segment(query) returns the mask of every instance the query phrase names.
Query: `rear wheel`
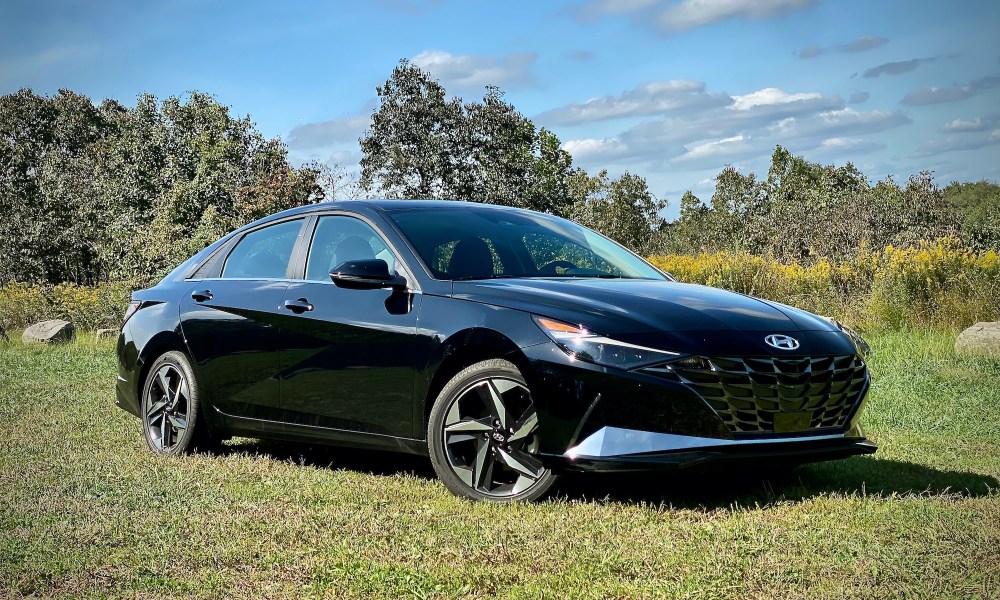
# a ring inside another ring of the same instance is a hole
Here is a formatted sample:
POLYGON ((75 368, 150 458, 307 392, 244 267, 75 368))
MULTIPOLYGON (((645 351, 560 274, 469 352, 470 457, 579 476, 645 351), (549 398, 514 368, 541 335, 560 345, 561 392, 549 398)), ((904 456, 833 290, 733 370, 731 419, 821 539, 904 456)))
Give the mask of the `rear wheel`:
POLYGON ((209 449, 211 440, 206 427, 200 417, 199 389, 188 360, 181 352, 171 351, 162 355, 154 361, 147 373, 142 396, 141 411, 144 435, 148 447, 156 454, 171 455, 189 453, 199 449, 209 449))
POLYGON ((513 364, 505 360, 493 359, 474 364, 458 373, 441 391, 430 413, 428 439, 430 454, 435 471, 447 488, 457 495, 476 500, 514 501, 530 501, 540 498, 550 489, 557 477, 537 458, 539 443, 537 412, 524 379, 513 364))

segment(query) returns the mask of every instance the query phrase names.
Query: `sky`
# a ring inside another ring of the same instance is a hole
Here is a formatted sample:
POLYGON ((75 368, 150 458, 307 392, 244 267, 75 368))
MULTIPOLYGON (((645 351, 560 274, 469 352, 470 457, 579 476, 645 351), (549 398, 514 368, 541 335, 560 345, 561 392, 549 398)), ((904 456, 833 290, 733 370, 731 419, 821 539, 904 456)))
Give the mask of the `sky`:
POLYGON ((375 90, 403 57, 433 74, 450 93, 471 101, 481 99, 486 85, 499 85, 508 101, 537 124, 555 132, 578 166, 616 176, 626 171, 645 177, 653 193, 671 202, 664 215, 674 217, 685 189, 707 200, 714 190, 714 178, 726 164, 764 176, 777 143, 817 163, 841 165, 851 161, 874 182, 891 175, 898 181, 928 169, 942 186, 953 180, 1000 180, 1000 0, 581 0, 577 1, 375 0, 368 2, 227 2, 207 0, 152 2, 5 0, 0 5, 0 95, 26 87, 47 96, 64 87, 98 100, 111 97, 131 106, 141 93, 179 97, 193 90, 211 93, 237 116, 249 115, 264 135, 284 139, 293 162, 322 161, 357 172, 359 143, 377 101, 375 90))

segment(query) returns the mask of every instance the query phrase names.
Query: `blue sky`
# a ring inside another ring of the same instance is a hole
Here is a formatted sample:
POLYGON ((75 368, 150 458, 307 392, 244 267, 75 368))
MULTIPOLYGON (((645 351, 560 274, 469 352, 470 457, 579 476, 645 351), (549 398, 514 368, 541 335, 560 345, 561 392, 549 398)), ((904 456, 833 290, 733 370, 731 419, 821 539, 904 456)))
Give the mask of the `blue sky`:
POLYGON ((555 132, 580 165, 592 172, 606 167, 614 176, 626 170, 645 176, 654 193, 671 201, 667 215, 675 214, 681 193, 688 188, 706 200, 712 193, 714 177, 725 164, 763 174, 776 143, 824 164, 853 162, 875 181, 891 174, 900 181, 922 169, 932 170, 938 182, 1000 178, 1000 1, 804 0, 584 0, 576 2, 486 2, 435 0, 386 0, 367 2, 220 2, 200 0, 165 2, 75 2, 6 0, 0 8, 0 94, 26 87, 47 95, 65 87, 99 100, 109 96, 130 105, 144 91, 163 97, 198 90, 210 92, 240 115, 250 115, 265 135, 285 139, 294 161, 321 160, 357 169, 358 143, 376 99, 374 90, 404 56, 435 74, 450 92, 468 99, 481 98, 484 84, 497 84, 520 111, 555 132))

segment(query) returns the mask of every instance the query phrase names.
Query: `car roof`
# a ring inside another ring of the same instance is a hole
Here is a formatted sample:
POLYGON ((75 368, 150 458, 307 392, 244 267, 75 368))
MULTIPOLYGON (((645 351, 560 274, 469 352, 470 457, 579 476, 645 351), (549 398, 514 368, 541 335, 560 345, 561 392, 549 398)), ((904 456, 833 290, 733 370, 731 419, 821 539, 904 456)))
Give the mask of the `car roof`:
POLYGON ((364 200, 347 200, 328 202, 322 202, 300 206, 267 216, 241 227, 237 231, 247 229, 270 221, 301 214, 334 210, 345 210, 359 212, 359 210, 369 209, 381 212, 393 212, 403 210, 443 209, 482 210, 493 210, 517 212, 533 212, 513 207, 473 202, 450 200, 409 200, 368 199, 364 200))

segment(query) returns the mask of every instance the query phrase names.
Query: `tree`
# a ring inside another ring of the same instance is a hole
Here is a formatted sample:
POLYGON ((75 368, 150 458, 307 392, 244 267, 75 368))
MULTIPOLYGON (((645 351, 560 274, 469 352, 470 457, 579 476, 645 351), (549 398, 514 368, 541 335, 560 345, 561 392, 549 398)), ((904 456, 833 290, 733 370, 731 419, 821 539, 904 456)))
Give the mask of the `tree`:
POLYGON ((659 212, 667 206, 665 202, 656 198, 649 190, 645 178, 626 172, 615 180, 610 179, 606 170, 602 170, 595 178, 581 171, 575 172, 571 187, 576 197, 570 212, 570 218, 613 239, 640 254, 646 254, 651 248, 655 233, 665 224, 659 212))
POLYGON ((953 182, 943 189, 943 197, 958 215, 961 221, 964 239, 973 249, 984 250, 989 248, 1000 249, 1000 185, 984 180, 975 182, 961 183, 953 182))
POLYGON ((129 279, 144 284, 227 231, 267 214, 323 198, 318 168, 291 168, 282 142, 263 138, 248 118, 236 119, 210 95, 194 92, 185 100, 169 97, 161 103, 145 94, 131 110, 112 100, 96 106, 86 97, 62 89, 52 98, 41 97, 26 89, 0 98, 0 209, 6 218, 0 221, 0 284, 14 280, 51 283, 69 281, 88 284, 111 279, 129 279))
POLYGON ((380 103, 372 116, 371 127, 360 140, 363 155, 360 185, 370 191, 379 188, 387 197, 403 199, 423 198, 464 200, 521 207, 561 214, 568 209, 570 198, 566 182, 572 167, 572 159, 552 132, 538 128, 503 99, 503 92, 497 87, 488 87, 482 101, 466 103, 456 97, 449 100, 443 87, 427 73, 403 59, 384 84, 376 88, 380 103))
POLYGON ((404 59, 398 65, 384 84, 376 88, 380 106, 372 114, 371 127, 360 140, 362 155, 360 185, 367 190, 377 187, 388 197, 404 199, 423 198, 446 198, 456 191, 455 181, 463 158, 459 151, 464 117, 460 99, 447 100, 444 88, 428 74, 404 59))

